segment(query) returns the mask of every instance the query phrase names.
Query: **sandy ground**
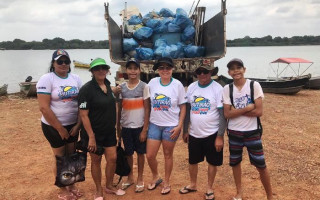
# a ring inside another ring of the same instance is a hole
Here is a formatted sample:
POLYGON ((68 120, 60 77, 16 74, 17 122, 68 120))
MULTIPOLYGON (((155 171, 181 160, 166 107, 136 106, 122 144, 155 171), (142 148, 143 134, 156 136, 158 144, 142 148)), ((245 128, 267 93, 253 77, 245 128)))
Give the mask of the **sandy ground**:
MULTIPOLYGON (((267 163, 271 176, 275 199, 285 199, 289 200, 298 199, 320 199, 320 114, 320 91, 304 90, 293 96, 266 94, 264 102, 264 114, 262 118, 264 129, 263 140, 267 163)), ((41 131, 40 124, 40 114, 36 98, 24 98, 18 95, 11 95, 7 97, 0 97, 0 122, 1 126, 0 135, 0 199, 55 199, 59 189, 53 185, 54 179, 52 171, 53 156, 49 145, 41 131)), ((164 197, 160 193, 160 187, 153 191, 145 191, 139 194, 134 194, 134 187, 130 187, 125 196, 119 197, 105 194, 106 199, 203 199, 205 190, 207 165, 203 163, 199 165, 198 184, 198 192, 181 196, 177 190, 189 183, 187 156, 187 145, 179 138, 174 153, 174 168, 171 180, 172 192, 164 197)), ((243 163, 243 178, 244 194, 243 199, 266 199, 264 190, 260 181, 258 172, 250 163, 246 152, 243 163)), ((216 199, 231 199, 235 192, 231 168, 228 165, 228 149, 226 144, 224 151, 224 164, 219 168, 214 186, 216 199)), ((86 193, 81 199, 93 199, 94 185, 90 172, 90 160, 89 158, 86 173, 86 181, 78 184, 77 186, 86 193)), ((163 175, 163 155, 161 150, 158 155, 159 169, 163 175)), ((144 176, 146 184, 151 180, 149 168, 146 163, 144 176)), ((136 165, 133 172, 137 171, 136 165)))

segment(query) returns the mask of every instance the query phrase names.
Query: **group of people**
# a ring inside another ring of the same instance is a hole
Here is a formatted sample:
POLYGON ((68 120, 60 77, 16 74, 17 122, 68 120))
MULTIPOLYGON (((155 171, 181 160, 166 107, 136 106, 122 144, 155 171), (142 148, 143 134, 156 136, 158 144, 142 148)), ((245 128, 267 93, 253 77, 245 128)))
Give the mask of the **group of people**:
MULTIPOLYGON (((130 59, 126 64, 126 72, 129 80, 116 87, 112 87, 106 77, 110 69, 104 59, 100 58, 94 59, 90 64, 90 71, 92 75, 92 80, 82 86, 81 80, 77 75, 70 73, 70 67, 71 59, 65 50, 59 49, 54 52, 51 60, 50 73, 43 75, 37 83, 37 92, 40 109, 42 113, 41 124, 44 135, 51 146, 54 156, 63 156, 73 153, 80 133, 82 139, 85 143, 91 158, 91 174, 96 187, 94 200, 103 200, 103 190, 107 193, 117 195, 124 195, 126 189, 135 184, 135 193, 143 192, 145 188, 143 176, 145 155, 153 177, 146 188, 151 191, 162 185, 161 194, 165 195, 171 192, 170 179, 174 163, 173 156, 175 144, 181 132, 183 140, 188 144, 190 183, 179 190, 182 195, 197 191, 197 182, 198 164, 206 159, 208 166, 208 181, 204 199, 214 199, 213 185, 218 166, 222 165, 223 158, 224 134, 227 128, 229 139, 230 163, 232 167, 236 188, 236 193, 232 200, 242 200, 241 166, 243 146, 247 147, 251 163, 257 168, 268 199, 272 199, 272 192, 269 175, 265 162, 261 140, 261 133, 257 127, 258 117, 262 115, 262 103, 263 93, 259 83, 254 82, 252 87, 251 81, 243 77, 246 69, 241 59, 233 59, 227 64, 229 74, 234 80, 232 87, 228 85, 223 88, 211 78, 214 67, 204 62, 195 69, 194 73, 198 80, 191 84, 186 91, 180 81, 172 77, 174 66, 172 59, 168 58, 161 58, 153 65, 153 70, 159 73, 159 77, 152 78, 148 84, 140 80, 140 64, 138 60, 130 59), (116 151, 117 140, 122 139, 129 166, 133 169, 133 153, 137 153, 138 172, 136 182, 132 170, 125 181, 121 184, 121 188, 116 188, 113 184, 117 156, 116 151), (158 167, 157 154, 162 144, 164 159, 164 178, 159 174, 158 167), (106 160, 105 174, 106 178, 106 188, 102 187, 101 162, 103 154, 106 160), (252 88, 255 95, 250 96, 252 88)), ((75 185, 63 187, 58 195, 58 199, 76 199, 84 195, 75 185)), ((54 161, 54 175, 56 175, 56 165, 54 161)))

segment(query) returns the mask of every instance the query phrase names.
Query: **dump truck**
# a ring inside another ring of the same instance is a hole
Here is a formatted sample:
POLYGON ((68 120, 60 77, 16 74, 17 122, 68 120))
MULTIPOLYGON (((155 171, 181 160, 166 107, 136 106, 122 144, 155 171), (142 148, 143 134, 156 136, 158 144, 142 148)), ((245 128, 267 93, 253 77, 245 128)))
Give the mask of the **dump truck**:
MULTIPOLYGON (((204 22, 206 7, 195 7, 194 11, 190 17, 193 21, 196 30, 195 41, 196 45, 200 45, 205 47, 205 53, 204 57, 188 58, 183 58, 173 59, 174 64, 173 77, 181 81, 184 86, 187 86, 195 80, 194 71, 197 67, 205 63, 214 66, 215 61, 225 56, 226 52, 226 16, 227 12, 226 7, 226 0, 221 0, 221 11, 205 22, 204 22)), ((109 46, 110 58, 113 63, 120 65, 119 69, 116 73, 115 82, 120 83, 126 80, 127 76, 125 72, 125 65, 127 61, 123 51, 123 40, 125 36, 123 24, 119 26, 109 14, 109 3, 105 4, 105 19, 107 23, 109 42, 109 46)), ((158 76, 157 72, 153 70, 153 66, 156 60, 140 60, 140 66, 141 72, 140 79, 148 83, 151 78, 158 76)), ((214 73, 217 73, 217 67, 214 73)))

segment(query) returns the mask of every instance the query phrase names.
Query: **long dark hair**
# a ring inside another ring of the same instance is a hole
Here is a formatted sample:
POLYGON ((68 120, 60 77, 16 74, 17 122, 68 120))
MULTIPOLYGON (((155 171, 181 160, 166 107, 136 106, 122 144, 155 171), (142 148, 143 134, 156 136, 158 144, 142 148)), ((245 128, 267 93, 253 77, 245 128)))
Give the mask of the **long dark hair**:
MULTIPOLYGON (((55 60, 52 59, 50 63, 49 72, 54 72, 54 68, 53 64, 55 60)), ((68 73, 72 72, 71 71, 71 67, 69 67, 69 69, 68 73)))

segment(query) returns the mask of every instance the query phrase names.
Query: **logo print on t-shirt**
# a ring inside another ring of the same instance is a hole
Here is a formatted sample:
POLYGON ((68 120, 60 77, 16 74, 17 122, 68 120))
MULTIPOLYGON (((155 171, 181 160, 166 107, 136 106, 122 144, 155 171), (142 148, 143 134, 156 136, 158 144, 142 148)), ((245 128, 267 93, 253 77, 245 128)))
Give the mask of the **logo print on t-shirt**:
POLYGON ((251 96, 247 94, 243 96, 238 98, 234 98, 234 105, 236 109, 240 109, 244 108, 249 104, 254 102, 251 100, 251 96))
POLYGON ((66 102, 70 101, 77 100, 78 92, 78 88, 74 86, 60 86, 60 91, 58 93, 59 98, 63 101, 66 102))
POLYGON ((210 105, 210 100, 200 96, 193 96, 194 99, 192 103, 191 104, 191 108, 192 114, 204 114, 206 115, 210 109, 211 103, 210 105))
POLYGON ((154 99, 152 101, 152 106, 155 112, 156 111, 168 111, 171 106, 171 98, 166 96, 166 95, 156 93, 154 99))

